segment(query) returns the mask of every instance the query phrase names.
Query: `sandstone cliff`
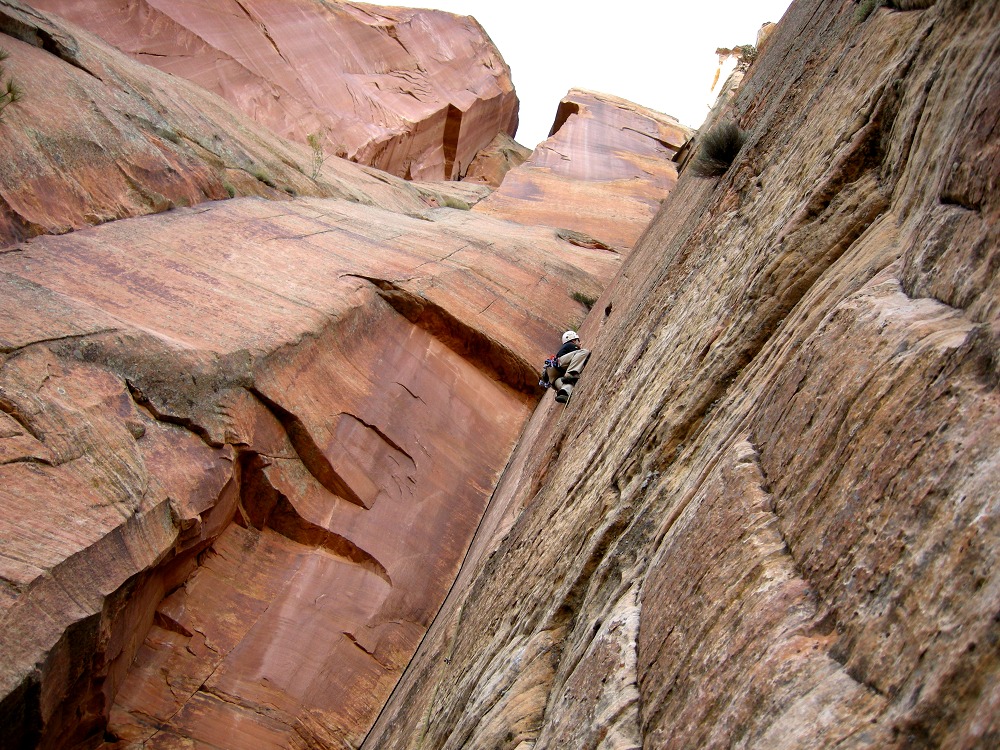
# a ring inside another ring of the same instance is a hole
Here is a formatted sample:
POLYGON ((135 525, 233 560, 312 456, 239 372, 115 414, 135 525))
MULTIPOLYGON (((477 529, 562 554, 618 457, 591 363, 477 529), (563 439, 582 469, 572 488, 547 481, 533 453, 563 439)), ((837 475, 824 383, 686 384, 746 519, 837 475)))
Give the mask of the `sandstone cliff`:
MULTIPOLYGON (((252 123, 216 96, 130 60, 87 33, 12 0, 2 0, 0 14, 9 67, 28 93, 0 122, 4 169, 4 232, 0 253, 0 721, 0 747, 215 747, 333 747, 360 743, 449 589, 490 495, 537 398, 536 369, 564 328, 580 324, 586 309, 572 294, 597 295, 615 275, 621 256, 560 230, 522 225, 465 210, 490 190, 478 184, 412 182, 338 159, 314 168, 309 152, 252 123)), ((572 225, 575 209, 568 205, 557 226, 572 225)))
POLYGON ((336 154, 413 180, 458 179, 498 132, 515 135, 518 105, 507 65, 475 19, 437 11, 319 0, 220 0, 209 4, 192 0, 142 0, 125 3, 115 0, 34 0, 35 7, 58 14, 98 34, 139 61, 188 80, 225 98, 255 121, 285 137, 305 144, 308 134, 316 136, 327 154, 336 154))
POLYGON ((160 748, 183 736, 211 744, 251 718, 237 747, 293 746, 296 736, 328 747, 366 730, 455 575, 455 569, 531 405, 542 342, 558 337, 554 321, 579 320, 583 308, 567 292, 574 284, 599 285, 574 261, 585 258, 607 280, 618 262, 611 253, 574 247, 547 230, 520 228, 447 208, 420 220, 342 201, 307 199, 277 203, 242 198, 37 240, 0 256, 5 306, 0 394, 3 419, 2 520, 5 608, 2 621, 4 706, 26 707, 24 737, 40 732, 43 747, 71 747, 111 716, 110 735, 160 748))
POLYGON ((506 174, 499 188, 473 210, 531 225, 538 224, 577 231, 608 246, 624 250, 630 249, 659 209, 660 203, 676 183, 677 173, 672 159, 692 133, 671 117, 607 94, 572 89, 559 104, 550 137, 535 148, 529 159, 506 174))
POLYGON ((0 0, 0 44, 10 55, 4 66, 26 92, 23 100, 5 110, 1 127, 4 160, 0 160, 0 249, 39 234, 60 234, 89 225, 240 195, 254 195, 281 201, 297 195, 335 197, 416 214, 431 204, 445 203, 440 186, 414 186, 384 173, 332 158, 318 165, 309 147, 283 140, 200 87, 132 61, 87 32, 35 10, 17 0, 0 0))
MULTIPOLYGON (((11 232, 0 258, 0 747, 331 747, 359 745, 404 666, 410 666, 365 741, 365 748, 995 747, 999 742, 997 488, 1000 484, 998 169, 1000 8, 987 0, 910 2, 862 16, 853 2, 795 2, 725 112, 749 133, 740 155, 720 179, 685 173, 581 329, 595 355, 567 409, 532 394, 534 367, 560 329, 582 319, 571 291, 597 292, 613 277, 621 256, 578 234, 429 205, 474 203, 480 189, 415 185, 345 162, 311 180, 308 150, 267 135, 216 99, 138 72, 109 49, 7 0, 0 5, 17 75, 62 86, 57 118, 27 99, 0 126, 4 148, 28 132, 32 162, 64 169, 30 189, 8 179, 22 206, 71 185, 82 196, 62 227, 53 219, 67 199, 33 207, 36 226, 11 232), (179 111, 255 159, 271 155, 289 171, 254 197, 206 203, 20 243, 22 235, 72 230, 97 221, 86 212, 163 180, 165 200, 104 219, 212 199, 233 162, 186 138, 153 138, 179 111), (149 159, 105 195, 88 166, 131 159, 124 142, 149 159)), ((551 225, 576 227, 571 205, 551 225)))
POLYGON ((582 328, 594 355, 567 409, 547 399, 535 414, 495 494, 455 587, 364 748, 639 748, 996 747, 1000 742, 1000 586, 997 490, 1000 485, 1000 194, 1000 4, 986 0, 942 0, 879 8, 866 17, 852 1, 797 0, 779 24, 727 112, 749 135, 728 173, 712 180, 682 173, 678 185, 582 328))

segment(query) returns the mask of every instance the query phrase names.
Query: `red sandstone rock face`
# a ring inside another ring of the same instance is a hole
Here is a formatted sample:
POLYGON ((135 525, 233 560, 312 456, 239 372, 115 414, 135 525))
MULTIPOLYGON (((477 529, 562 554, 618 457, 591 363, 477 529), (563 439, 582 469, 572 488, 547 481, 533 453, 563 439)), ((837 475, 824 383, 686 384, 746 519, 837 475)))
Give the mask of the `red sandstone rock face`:
POLYGON ((578 324, 584 311, 568 291, 599 286, 618 266, 614 253, 578 248, 544 228, 525 228, 463 211, 440 209, 420 219, 344 201, 239 199, 109 224, 59 237, 42 237, 0 256, 0 508, 0 572, 5 582, 0 637, 3 724, 14 744, 67 747, 103 730, 125 742, 165 748, 192 741, 231 749, 359 743, 438 608, 533 402, 537 366, 564 326, 578 324))
POLYGON ((594 353, 568 407, 543 402, 499 487, 457 584, 364 747, 510 748, 617 747, 873 748, 996 747, 1000 738, 1000 622, 1000 395, 1000 197, 992 186, 1000 173, 1000 6, 992 1, 923 3, 905 12, 882 7, 861 23, 852 4, 802 0, 792 5, 725 113, 749 132, 738 158, 721 178, 705 179, 686 173, 580 331, 594 353))
POLYGON ((35 7, 58 14, 100 35, 136 59, 193 82, 225 98, 257 122, 285 137, 305 144, 307 134, 317 134, 327 154, 344 154, 352 160, 412 179, 451 179, 463 175, 479 150, 487 146, 498 132, 514 135, 517 124, 517 101, 506 64, 476 20, 438 11, 312 0, 228 0, 207 4, 193 0, 142 0, 136 3, 113 0, 37 0, 35 7))
POLYGON ((466 211, 428 210, 428 206, 470 207, 490 191, 484 185, 403 181, 335 158, 317 166, 307 148, 284 142, 192 84, 145 68, 89 36, 11 0, 0 0, 0 27, 10 33, 8 69, 28 92, 0 125, 14 160, 0 174, 3 242, 0 257, 0 601, 0 721, 8 745, 56 748, 89 745, 103 733, 110 746, 174 747, 192 743, 248 748, 359 743, 443 599, 533 400, 537 366, 564 328, 578 326, 585 310, 570 294, 597 295, 618 267, 620 257, 575 231, 524 227, 466 211), (110 221, 187 204, 201 205, 128 221, 110 221), (268 197, 214 203, 231 192, 268 197), (69 232, 18 244, 25 236, 69 232))
POLYGON ((404 181, 334 158, 316 169, 308 150, 271 135, 196 87, 126 60, 117 52, 9 0, 0 5, 0 23, 13 32, 8 69, 29 92, 0 125, 17 159, 3 173, 5 253, 0 253, 0 475, 3 662, 0 677, 5 742, 62 749, 103 731, 153 748, 191 741, 246 747, 357 741, 376 713, 440 602, 531 401, 536 367, 561 328, 578 324, 584 310, 569 292, 597 293, 619 264, 613 252, 583 249, 548 229, 524 228, 458 211, 426 211, 429 206, 469 207, 489 191, 484 186, 404 181), (228 187, 282 200, 216 203, 17 246, 17 239, 224 196, 228 187), (290 196, 313 193, 350 199, 312 203, 290 196))
MULTIPOLYGON (((26 92, 24 98, 4 111, 0 132, 4 157, 0 162, 0 249, 37 234, 62 233, 93 224, 236 195, 256 195, 281 200, 297 195, 340 197, 415 214, 432 202, 422 191, 388 175, 332 158, 317 168, 309 148, 285 141, 247 118, 215 96, 194 85, 131 60, 84 31, 50 19, 14 0, 0 0, 0 30, 7 31, 2 46, 11 54, 4 67, 26 92)), ((431 188, 431 198, 442 191, 431 188)))
POLYGON ((507 174, 501 187, 474 210, 531 225, 542 225, 582 232, 612 247, 630 249, 655 214, 661 202, 676 183, 677 172, 672 158, 692 133, 673 118, 613 96, 573 89, 560 103, 552 135, 535 149, 527 161, 507 174))

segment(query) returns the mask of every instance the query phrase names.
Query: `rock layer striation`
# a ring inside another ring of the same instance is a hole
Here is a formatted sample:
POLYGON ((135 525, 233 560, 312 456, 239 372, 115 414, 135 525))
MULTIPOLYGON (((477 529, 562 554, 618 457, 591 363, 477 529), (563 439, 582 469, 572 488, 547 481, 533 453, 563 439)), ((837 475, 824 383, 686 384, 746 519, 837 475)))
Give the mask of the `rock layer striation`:
POLYGON ((87 32, 50 17, 14 0, 0 0, 0 46, 11 56, 4 63, 7 72, 26 92, 22 100, 4 110, 0 128, 5 157, 0 163, 0 249, 39 234, 59 234, 90 225, 238 195, 255 195, 281 201, 296 195, 335 197, 417 214, 429 205, 427 194, 440 199, 441 188, 420 189, 384 173, 332 158, 318 165, 307 147, 283 140, 200 87, 131 60, 87 32))
POLYGON ((9 53, 4 69, 25 90, 24 98, 4 111, 0 129, 6 158, 0 162, 0 250, 39 234, 61 234, 90 225, 236 196, 256 196, 282 201, 299 195, 340 198, 418 216, 427 206, 470 206, 488 192, 484 186, 469 187, 447 182, 410 183, 378 170, 324 155, 275 135, 218 97, 189 82, 132 60, 86 31, 13 0, 0 0, 0 46, 9 53))
POLYGON ((746 142, 724 176, 703 179, 686 172, 581 329, 594 353, 568 407, 543 401, 503 478, 454 589, 363 748, 814 748, 993 747, 1000 741, 999 636, 1000 371, 1000 205, 995 189, 1000 149, 1000 8, 996 3, 939 1, 904 10, 880 7, 864 19, 853 4, 798 0, 788 10, 725 113, 747 132, 746 142))
POLYGON ((0 9, 10 72, 28 93, 0 122, 11 160, 2 174, 3 242, 0 248, 0 595, 0 713, 4 747, 136 746, 169 747, 191 742, 226 747, 289 747, 359 743, 449 588, 489 495, 536 397, 536 367, 561 329, 579 324, 586 310, 571 294, 597 295, 621 263, 616 252, 580 246, 546 227, 525 227, 467 211, 490 190, 488 185, 408 181, 336 158, 317 164, 308 150, 273 135, 209 92, 128 59, 91 35, 12 0, 3 0, 0 9))
MULTIPOLYGON (((10 72, 28 93, 0 122, 10 160, 0 174, 0 509, 0 716, 3 747, 325 747, 359 744, 444 599, 512 448, 537 398, 537 367, 564 328, 579 326, 587 309, 577 299, 597 296, 618 269, 621 255, 581 232, 521 225, 467 210, 491 191, 482 182, 407 181, 285 141, 209 92, 128 58, 84 30, 13 0, 1 0, 0 17, 10 72)), ((516 145, 500 137, 474 170, 494 183, 520 157, 516 145)), ((151 5, 128 11, 155 22, 151 5)), ((556 225, 572 227, 572 205, 556 225)))
POLYGON ((133 4, 112 0, 36 0, 35 7, 58 14, 92 31, 137 60, 187 80, 221 96, 258 123, 283 136, 304 144, 311 134, 325 154, 343 156, 403 177, 425 180, 456 179, 465 173, 478 151, 487 146, 498 133, 516 134, 518 104, 507 66, 481 26, 473 19, 439 11, 309 0, 227 0, 206 5, 195 0, 141 0, 133 4))
POLYGON ((452 209, 436 209, 419 219, 341 200, 302 198, 281 203, 247 197, 35 240, 0 255, 4 308, 0 339, 0 488, 2 555, 2 708, 8 746, 73 747, 100 734, 124 746, 173 747, 183 741, 230 747, 290 747, 359 742, 439 606, 535 398, 536 366, 565 321, 580 321, 584 309, 567 290, 608 280, 619 262, 612 252, 577 248, 546 228, 526 228, 452 209))

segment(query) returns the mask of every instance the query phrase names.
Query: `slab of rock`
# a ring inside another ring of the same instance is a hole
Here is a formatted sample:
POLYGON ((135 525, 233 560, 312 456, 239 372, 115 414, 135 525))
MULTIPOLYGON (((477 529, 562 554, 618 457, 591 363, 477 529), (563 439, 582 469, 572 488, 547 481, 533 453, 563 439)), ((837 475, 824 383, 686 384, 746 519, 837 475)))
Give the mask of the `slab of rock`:
POLYGON ((303 144, 314 134, 326 154, 338 154, 397 175, 423 180, 452 179, 462 175, 478 153, 499 133, 515 134, 518 104, 506 63, 476 20, 439 11, 308 0, 229 0, 208 4, 194 0, 144 0, 136 5, 113 0, 38 0, 34 5, 83 26, 140 61, 193 82, 217 94, 272 131, 303 144))
POLYGON ((580 323, 585 311, 569 292, 601 287, 620 262, 613 252, 575 247, 547 228, 529 228, 454 209, 430 210, 422 219, 342 200, 302 198, 279 202, 244 197, 30 241, 0 255, 0 468, 0 689, 0 714, 9 746, 71 747, 103 736, 111 746, 175 747, 180 742, 252 748, 359 743, 445 596, 506 460, 537 397, 537 368, 563 327, 580 323))
POLYGON ((612 247, 629 250, 658 210, 661 202, 676 183, 677 171, 672 159, 692 133, 671 117, 610 95, 574 89, 560 102, 550 137, 536 147, 526 162, 508 173, 499 189, 473 210, 531 225, 542 225, 582 232, 612 247))
POLYGON ((724 175, 709 179, 682 172, 678 185, 580 331, 594 353, 568 407, 544 401, 500 485, 457 583, 364 747, 851 748, 994 747, 1000 737, 1000 621, 1000 394, 1000 197, 991 187, 1000 173, 1000 6, 993 2, 914 4, 906 12, 883 7, 861 21, 852 5, 798 0, 775 30, 725 114, 747 131, 746 143, 724 175))
POLYGON ((15 0, 0 0, 0 30, 6 34, 1 45, 11 56, 3 63, 7 74, 24 89, 24 98, 4 110, 0 125, 3 158, 0 162, 0 249, 41 233, 61 233, 104 222, 237 195, 259 195, 276 201, 299 195, 338 197, 416 214, 429 205, 423 195, 398 178, 335 158, 317 165, 309 147, 284 140, 252 121, 224 101, 193 84, 131 60, 90 33, 43 14, 15 0))
POLYGON ((477 182, 457 181, 444 181, 420 182, 414 181, 407 184, 413 187, 426 204, 432 207, 446 207, 467 210, 490 194, 492 190, 489 185, 477 182))

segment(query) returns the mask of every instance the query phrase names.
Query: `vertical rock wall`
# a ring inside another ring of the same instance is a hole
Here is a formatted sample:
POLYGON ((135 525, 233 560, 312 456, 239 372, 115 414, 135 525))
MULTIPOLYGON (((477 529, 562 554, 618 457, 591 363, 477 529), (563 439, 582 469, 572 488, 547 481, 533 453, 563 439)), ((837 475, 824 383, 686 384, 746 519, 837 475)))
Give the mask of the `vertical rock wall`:
MULTIPOLYGON (((599 294, 620 265, 621 255, 576 232, 530 227, 447 206, 467 208, 490 189, 470 184, 411 182, 340 159, 317 164, 305 148, 284 140, 191 83, 132 61, 87 32, 13 0, 0 0, 0 27, 11 53, 8 69, 29 93, 0 122, 7 159, 0 174, 0 632, 0 748, 174 747, 193 744, 230 748, 358 745, 444 598, 520 430, 538 397, 536 368, 564 328, 579 326, 587 308, 578 300, 599 294)), ((607 149, 589 154, 577 138, 572 153, 581 163, 608 160, 607 149)), ((642 148, 634 155, 620 149, 617 160, 669 161, 642 148)), ((557 226, 571 225, 580 212, 564 203, 557 226)))
POLYGON ((0 509, 0 711, 3 747, 144 746, 166 748, 192 742, 234 748, 358 745, 444 597, 535 398, 536 364, 566 321, 580 322, 585 312, 569 290, 604 285, 619 263, 614 253, 575 247, 544 228, 531 229, 447 208, 418 218, 344 201, 238 199, 37 239, 0 255, 0 509))
POLYGON ((1000 740, 1000 585, 997 489, 1000 484, 1000 249, 997 177, 1000 172, 1000 6, 986 0, 941 0, 859 14, 855 3, 800 0, 792 5, 747 76, 728 113, 749 135, 736 160, 719 179, 682 173, 677 187, 581 330, 594 354, 568 408, 547 400, 534 416, 495 496, 456 585, 364 748, 995 747, 1000 740))

